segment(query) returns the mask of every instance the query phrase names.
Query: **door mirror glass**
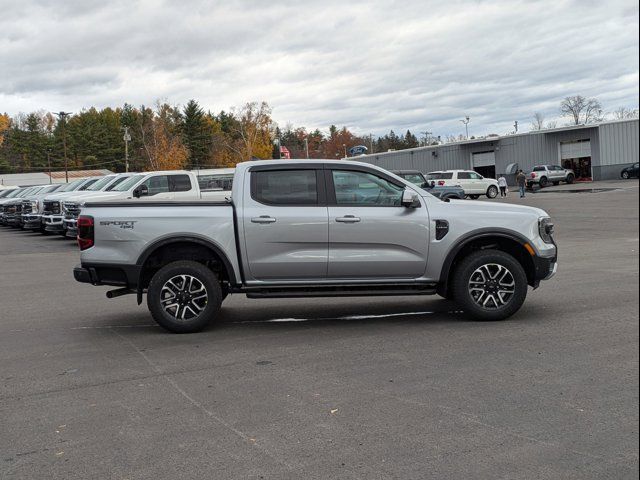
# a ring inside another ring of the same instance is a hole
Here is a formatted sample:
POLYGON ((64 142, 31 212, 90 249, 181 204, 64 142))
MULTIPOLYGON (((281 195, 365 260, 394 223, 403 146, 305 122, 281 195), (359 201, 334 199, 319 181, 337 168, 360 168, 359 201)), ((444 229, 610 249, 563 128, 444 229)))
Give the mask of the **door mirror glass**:
POLYGON ((402 196, 402 205, 407 208, 416 208, 420 206, 420 203, 418 194, 408 189, 404 189, 402 196))

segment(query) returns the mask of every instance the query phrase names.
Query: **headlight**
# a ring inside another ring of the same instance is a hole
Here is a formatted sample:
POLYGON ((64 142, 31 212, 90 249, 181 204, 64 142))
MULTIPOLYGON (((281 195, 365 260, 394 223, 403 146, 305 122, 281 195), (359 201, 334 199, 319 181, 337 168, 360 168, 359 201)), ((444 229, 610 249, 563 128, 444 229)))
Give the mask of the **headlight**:
POLYGON ((37 201, 32 201, 31 204, 32 212, 37 212, 39 207, 39 201, 35 200, 37 201))
POLYGON ((547 243, 553 244, 553 238, 552 238, 554 231, 554 225, 549 217, 543 217, 539 219, 539 233, 544 242, 547 243))

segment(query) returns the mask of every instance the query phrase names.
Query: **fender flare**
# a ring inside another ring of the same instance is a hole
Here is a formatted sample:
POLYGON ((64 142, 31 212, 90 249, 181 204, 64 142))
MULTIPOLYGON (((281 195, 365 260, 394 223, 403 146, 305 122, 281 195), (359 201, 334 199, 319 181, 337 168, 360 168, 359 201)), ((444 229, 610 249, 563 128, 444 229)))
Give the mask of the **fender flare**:
POLYGON ((162 238, 148 245, 140 255, 135 264, 140 267, 140 276, 142 273, 143 267, 149 256, 159 248, 174 243, 191 243, 203 246, 212 250, 221 260, 228 274, 230 283, 237 284, 236 273, 228 257, 218 245, 203 236, 191 234, 187 235, 174 235, 162 238))
POLYGON ((446 288, 449 278, 451 267, 457 255, 465 246, 474 241, 485 238, 492 237, 498 237, 508 239, 516 242, 524 247, 525 243, 530 245, 533 249, 537 257, 538 253, 525 236, 517 232, 511 230, 498 228, 486 228, 472 231, 463 236, 449 249, 441 270, 440 277, 440 284, 446 288))

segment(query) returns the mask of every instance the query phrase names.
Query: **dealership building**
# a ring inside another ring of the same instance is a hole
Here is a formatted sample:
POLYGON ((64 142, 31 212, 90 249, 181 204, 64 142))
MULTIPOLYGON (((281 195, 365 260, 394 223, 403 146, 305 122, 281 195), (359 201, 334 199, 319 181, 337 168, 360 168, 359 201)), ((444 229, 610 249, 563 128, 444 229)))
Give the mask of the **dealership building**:
POLYGON ((486 177, 512 173, 509 169, 518 168, 529 171, 536 165, 546 164, 563 166, 574 170, 578 178, 586 180, 620 179, 620 173, 623 168, 637 162, 639 155, 639 119, 631 119, 594 124, 571 126, 503 136, 491 136, 431 146, 359 156, 358 160, 380 166, 389 170, 416 170, 426 173, 434 171, 454 169, 472 169, 486 177))

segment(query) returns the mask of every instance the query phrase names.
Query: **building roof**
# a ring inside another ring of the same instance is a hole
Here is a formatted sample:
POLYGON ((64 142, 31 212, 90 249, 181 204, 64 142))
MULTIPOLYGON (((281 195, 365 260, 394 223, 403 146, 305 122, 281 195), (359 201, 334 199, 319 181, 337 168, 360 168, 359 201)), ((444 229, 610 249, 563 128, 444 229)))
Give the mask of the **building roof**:
MULTIPOLYGON (((56 171, 49 174, 49 172, 36 172, 12 174, 0 174, 0 185, 30 186, 35 185, 41 185, 53 183, 65 183, 65 172, 56 171)), ((69 181, 90 177, 107 175, 114 172, 104 169, 98 170, 77 170, 68 172, 69 181)))
MULTIPOLYGON (((600 126, 630 122, 638 122, 640 119, 627 119, 607 121, 598 123, 590 124, 573 125, 549 129, 533 130, 521 133, 502 135, 492 135, 466 140, 451 142, 400 150, 395 150, 384 152, 370 153, 364 156, 377 156, 402 152, 408 152, 422 150, 436 149, 449 146, 476 144, 491 142, 495 142, 503 139, 510 138, 541 134, 549 134, 566 131, 575 130, 600 128, 600 126)), ((358 158, 356 157, 348 157, 351 158, 358 158)))

